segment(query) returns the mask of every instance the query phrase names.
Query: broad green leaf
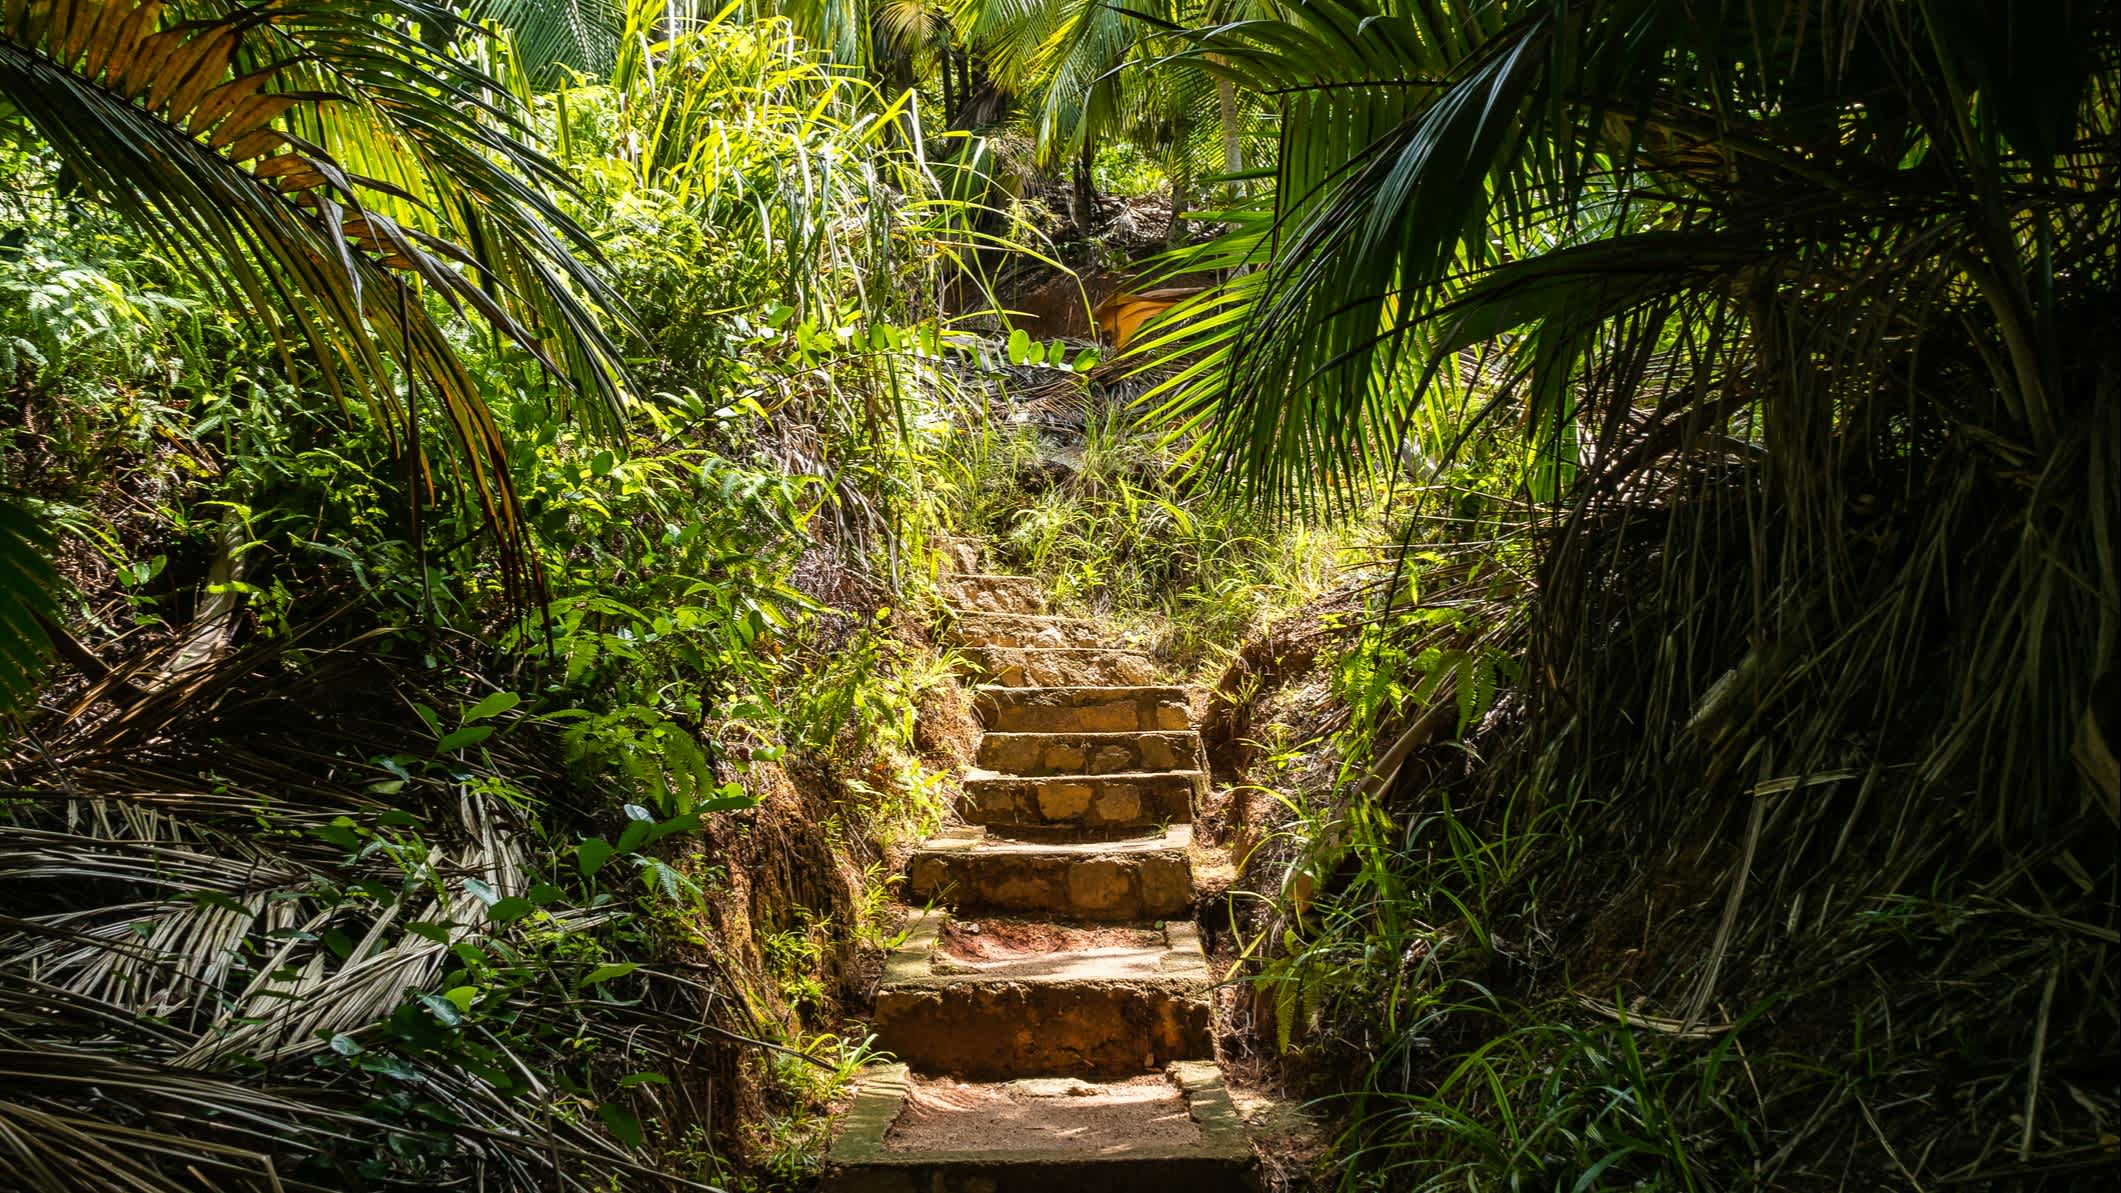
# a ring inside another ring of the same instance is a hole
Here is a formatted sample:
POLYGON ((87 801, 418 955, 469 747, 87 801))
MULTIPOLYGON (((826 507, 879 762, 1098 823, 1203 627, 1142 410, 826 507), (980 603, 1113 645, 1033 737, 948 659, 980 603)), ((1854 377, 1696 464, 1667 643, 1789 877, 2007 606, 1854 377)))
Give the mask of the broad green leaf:
POLYGON ((528 915, 537 908, 526 898, 511 896, 496 901, 488 907, 487 913, 489 921, 500 924, 511 923, 528 915))
POLYGON ((438 742, 435 752, 439 754, 449 754, 476 745, 490 737, 496 729, 493 725, 466 725, 446 735, 438 742))
POLYGON ((610 843, 600 838, 590 838, 585 840, 577 847, 578 859, 578 867, 583 877, 593 877, 618 851, 610 843))
POLYGON ((577 983, 578 988, 594 985, 630 974, 640 968, 640 963, 611 963, 598 966, 577 983))
POLYGON ((460 722, 467 725, 513 709, 521 703, 521 697, 513 692, 501 691, 490 694, 464 712, 460 722))
POLYGON ((599 1115, 615 1137, 629 1148, 640 1148, 643 1138, 642 1128, 638 1119, 631 1111, 615 1102, 603 1102, 598 1108, 599 1115))
POLYGON ((462 1012, 452 1001, 442 996, 423 993, 418 996, 419 1001, 441 1023, 446 1026, 458 1026, 462 1021, 462 1012))

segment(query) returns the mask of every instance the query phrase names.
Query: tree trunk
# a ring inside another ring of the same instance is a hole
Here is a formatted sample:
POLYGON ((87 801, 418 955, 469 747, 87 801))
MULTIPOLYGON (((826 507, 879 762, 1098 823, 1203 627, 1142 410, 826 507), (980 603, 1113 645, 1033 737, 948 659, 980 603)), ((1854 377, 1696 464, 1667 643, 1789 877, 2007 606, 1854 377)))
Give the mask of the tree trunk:
MULTIPOLYGON (((1218 79, 1218 94, 1222 127, 1224 173, 1234 175, 1243 169, 1237 102, 1234 85, 1228 78, 1218 79)), ((1233 180, 1227 184, 1228 200, 1234 203, 1241 189, 1241 185, 1233 180)))
POLYGON ((953 84, 953 61, 956 53, 946 45, 939 54, 939 71, 945 127, 955 119, 957 104, 957 91, 953 84))
POLYGON ((1181 214, 1192 205, 1191 180, 1181 152, 1174 161, 1169 172, 1171 212, 1164 239, 1167 246, 1175 243, 1180 238, 1182 225, 1181 214))
POLYGON ((1071 199, 1071 215, 1080 233, 1087 235, 1094 231, 1098 213, 1098 197, 1095 189, 1094 172, 1094 144, 1087 138, 1074 163, 1071 199))

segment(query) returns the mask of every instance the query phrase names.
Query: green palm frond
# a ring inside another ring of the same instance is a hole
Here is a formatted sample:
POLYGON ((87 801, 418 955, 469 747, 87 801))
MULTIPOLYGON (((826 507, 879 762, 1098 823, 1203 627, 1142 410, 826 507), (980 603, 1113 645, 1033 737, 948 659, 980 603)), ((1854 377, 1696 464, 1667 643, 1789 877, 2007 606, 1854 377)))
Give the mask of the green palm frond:
POLYGON ((40 665, 50 651, 51 643, 39 619, 54 620, 60 615, 54 595, 60 581, 48 558, 50 540, 32 516, 20 506, 0 496, 0 717, 20 707, 32 694, 40 665))
POLYGON ((466 9, 467 20, 491 23, 506 28, 512 35, 516 53, 534 83, 542 87, 562 82, 571 74, 593 79, 608 77, 614 65, 625 20, 625 4, 619 0, 477 0, 466 9))
MULTIPOLYGON (((1943 152, 1994 197, 1953 217, 1958 229, 1929 243, 1935 265, 1963 248, 1991 258, 2000 272, 1965 272, 2022 346, 2031 301, 2000 196, 2050 166, 2011 147, 2059 146, 2097 67, 2096 37, 2061 51, 2051 30, 1954 25, 1949 4, 1924 17, 1878 13, 1879 26, 1801 20, 1802 3, 1765 24, 1655 0, 1583 6, 1539 2, 1487 5, 1444 20, 1426 6, 1373 8, 1363 0, 1307 0, 1282 20, 1247 20, 1195 32, 1191 58, 1281 105, 1276 232, 1261 261, 1270 275, 1222 373, 1161 392, 1173 416, 1214 425, 1207 451, 1239 466, 1225 473, 1273 499, 1296 499, 1307 476, 1373 474, 1392 454, 1421 387, 1403 385, 1407 360, 1436 351, 1439 322, 1509 288, 1501 278, 1468 295, 1464 285, 1504 262, 1631 230, 1658 204, 1693 204, 1713 220, 1756 221, 1800 191, 1857 218, 1787 223, 1787 234, 1834 233, 1872 218, 1938 211, 1907 161, 1943 152), (2007 86, 1978 48, 2007 34, 2019 62, 2054 61, 2055 77, 2035 115, 2031 92, 2007 86), (1874 97, 1911 77, 1928 80, 1928 118, 1882 109, 1874 97), (1716 74, 1716 63, 1761 57, 1800 65, 1781 82, 1716 74), (1978 130, 1941 116, 1968 99, 1988 122, 1978 130), (1840 110, 1850 123, 1843 143, 1821 138, 1840 110), (1839 78, 1818 78, 1805 63, 1841 62, 1839 78), (1780 112, 1779 118, 1732 123, 1735 110, 1780 112)), ((2007 344, 2012 390, 2023 390, 2035 418, 2042 403, 2037 361, 2007 344)), ((1644 302, 1659 288, 1629 283, 1607 294, 1583 328, 1619 314, 1621 290, 1644 302)), ((1666 274, 1667 290, 1701 290, 1718 270, 1680 264, 1666 274)), ((1548 366, 1564 366, 1569 355, 1550 334, 1548 366)), ((1722 275, 1754 267, 1726 262, 1722 275)))
POLYGON ((92 196, 131 220, 204 284, 256 320, 278 346, 291 373, 307 374, 343 404, 365 405, 413 453, 424 424, 439 424, 459 448, 451 472, 429 480, 470 494, 501 543, 505 580, 518 597, 533 590, 499 428, 435 310, 439 306, 476 321, 542 364, 589 423, 614 422, 622 367, 603 325, 624 310, 593 269, 594 248, 551 197, 568 184, 560 169, 528 144, 525 110, 496 80, 421 35, 464 28, 445 9, 412 0, 378 4, 334 0, 259 7, 209 0, 167 6, 157 0, 9 4, 0 15, 0 90, 92 196))
POLYGON ((957 0, 949 11, 966 44, 977 49, 995 80, 1016 95, 1034 94, 1039 85, 1041 50, 1057 29, 1076 20, 1081 6, 1071 0, 957 0))
POLYGON ((858 70, 867 70, 872 65, 874 42, 873 14, 867 0, 783 0, 777 7, 793 24, 798 33, 811 44, 825 50, 834 62, 858 70))
MULTIPOLYGON (((1978 1079, 1951 1069, 1942 1050, 2018 1059, 2038 1050, 2026 988, 2054 990, 2076 914, 2105 915, 2114 861, 2102 852, 2065 896, 2035 876, 2109 816, 2069 759, 2073 727, 2108 686, 2121 640, 2121 543, 2113 518, 2121 442, 2110 327, 2121 280, 2121 33, 2102 6, 1613 0, 1439 6, 1308 0, 1278 19, 1197 31, 1194 57, 1279 105, 1283 131, 1271 217, 1250 219, 1200 260, 1253 266, 1150 330, 1138 358, 1167 372, 1154 400, 1196 451, 1202 477, 1285 507, 1349 481, 1401 476, 1417 448, 1431 496, 1467 497, 1474 516, 1424 503, 1408 518, 1410 542, 1444 542, 1511 575, 1473 623, 1497 628, 1525 668, 1520 714, 1484 732, 1472 775, 1403 785, 1393 807, 1476 807, 1515 826, 1528 797, 1566 841, 1511 879, 1518 923, 1643 897, 1711 853, 1721 896, 1644 925, 1662 959, 1628 978, 1631 1000, 1681 1021, 1769 996, 1810 1006, 1760 1034, 1763 1049, 1790 1043, 1790 1023, 1924 1021, 1922 1032, 1872 1052, 1879 1081, 1856 1095, 1830 1077, 1765 1081, 1744 1121, 1783 1123, 1691 1171, 1711 1182, 1831 1183, 1823 1123, 1894 1097, 1924 1098, 1928 1123, 1880 1126, 1878 1141, 1915 1160, 1907 1179, 2011 1179, 1979 1145, 1978 1079), (2084 899, 2031 931, 1985 986, 1952 989, 1967 964, 1948 925, 1978 906, 2084 899), (1881 934, 1876 907, 1904 917, 1881 934)), ((1506 1186, 1529 1151, 1480 1160, 1417 1113, 1387 1124, 1388 1111, 1352 1132, 1371 1162, 1435 1172, 1421 1187, 1506 1186), (1429 1170, 1453 1146, 1462 1166, 1429 1170)), ((2073 1030, 2094 1050, 2111 1045, 2113 985, 2084 971, 2073 1030)), ((2108 1112, 2048 1117, 2041 1148, 2090 1154, 2108 1112)), ((1424 591, 1380 594, 1426 615, 1464 607, 1413 554, 1424 591)), ((1733 1122, 1698 1107, 1674 1134, 1709 1139, 1733 1122)), ((1590 951, 1560 943, 1535 968, 1568 974, 1590 951)), ((1382 1092, 1408 1090, 1393 1057, 1368 1078, 1382 1092)), ((1512 1114, 1511 1094, 1496 1092, 1483 1120, 1512 1114)), ((1866 1049, 1858 1028, 1827 1049, 1866 1049)))
POLYGON ((1035 129, 1042 154, 1052 159, 1075 151, 1118 123, 1122 113, 1122 80, 1119 74, 1137 43, 1149 29, 1120 7, 1094 0, 1064 0, 1030 67, 1040 81, 1040 99, 1035 112, 1035 129))

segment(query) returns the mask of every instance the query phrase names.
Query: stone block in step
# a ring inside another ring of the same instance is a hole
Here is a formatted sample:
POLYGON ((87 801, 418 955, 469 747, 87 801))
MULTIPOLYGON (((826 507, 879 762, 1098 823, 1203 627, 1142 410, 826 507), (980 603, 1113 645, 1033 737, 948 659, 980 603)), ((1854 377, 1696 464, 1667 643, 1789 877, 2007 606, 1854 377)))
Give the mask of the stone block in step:
POLYGON ((889 955, 874 1003, 875 1044, 920 1072, 941 1073, 977 1080, 1004 1080, 1029 1076, 1113 1077, 1153 1070, 1173 1060, 1212 1057, 1209 989, 1212 983, 1196 930, 1190 922, 1172 921, 1153 926, 1073 926, 1022 920, 959 920, 937 910, 916 914, 905 941, 889 955))
POLYGON ((930 541, 939 561, 941 574, 944 576, 981 573, 984 545, 981 540, 946 536, 940 536, 930 541))
POLYGON ((1101 1083, 1056 1075, 985 1084, 914 1075, 901 1064, 875 1066, 865 1073, 826 1156, 825 1193, 1251 1193, 1259 1187, 1245 1127, 1214 1062, 1184 1060, 1155 1073, 1101 1083))
POLYGON ((986 770, 1013 775, 1106 774, 1127 771, 1206 770, 1204 749, 1198 733, 1192 730, 1095 733, 984 733, 980 739, 975 765, 986 770))
POLYGON ((1045 601, 1044 586, 1037 578, 1024 576, 973 574, 953 574, 943 579, 941 587, 946 602, 955 608, 964 611, 1034 614, 1043 612, 1045 601))
POLYGON ((1111 632, 1095 623, 1073 617, 969 611, 960 613, 955 619, 952 636, 955 641, 968 646, 1037 647, 1098 647, 1110 645, 1111 632))
POLYGON ((1155 664, 1146 653, 1098 647, 1070 648, 975 647, 966 651, 988 682, 1002 686, 1121 686, 1151 684, 1157 679, 1155 664))
POLYGON ((985 730, 1008 733, 1090 733, 1140 731, 1177 731, 1192 728, 1185 689, 1169 686, 1008 687, 982 684, 974 692, 974 707, 985 730))
POLYGON ((1204 789, 1205 776, 1199 771, 1125 772, 1103 775, 1018 776, 973 770, 964 775, 959 812, 972 824, 999 827, 1092 829, 1109 835, 1114 830, 1143 829, 1193 821, 1194 798, 1204 789))
POLYGON ((1103 841, 1046 841, 1011 839, 979 826, 955 827, 914 850, 907 864, 908 893, 915 902, 940 902, 962 913, 1048 914, 1089 921, 1133 921, 1158 920, 1187 915, 1193 903, 1190 824, 1174 824, 1160 833, 1103 841))

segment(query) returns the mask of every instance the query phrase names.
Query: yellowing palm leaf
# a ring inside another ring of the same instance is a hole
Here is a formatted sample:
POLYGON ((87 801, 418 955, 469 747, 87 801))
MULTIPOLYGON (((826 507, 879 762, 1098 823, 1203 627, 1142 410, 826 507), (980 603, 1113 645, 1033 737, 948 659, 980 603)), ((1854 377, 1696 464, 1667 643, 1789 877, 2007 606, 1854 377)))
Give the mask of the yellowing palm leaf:
POLYGON ((293 370, 306 366, 337 400, 368 405, 408 450, 417 450, 418 410, 438 411, 459 448, 455 482, 478 503, 500 542, 507 583, 518 596, 533 590, 498 426, 424 296, 436 296, 545 364, 564 395, 583 395, 590 418, 615 412, 621 371, 617 351, 600 327, 622 306, 598 278, 588 237, 559 211, 551 196, 567 185, 558 167, 527 144, 525 113, 503 85, 438 46, 466 28, 443 7, 413 0, 238 4, 223 0, 10 1, 0 8, 0 98, 11 101, 91 194, 134 222, 267 330, 293 370))

